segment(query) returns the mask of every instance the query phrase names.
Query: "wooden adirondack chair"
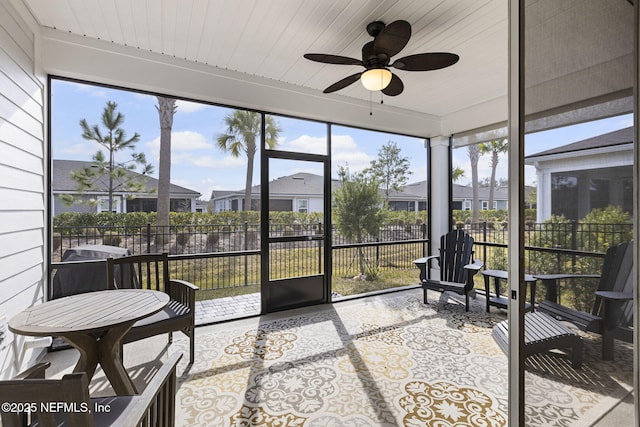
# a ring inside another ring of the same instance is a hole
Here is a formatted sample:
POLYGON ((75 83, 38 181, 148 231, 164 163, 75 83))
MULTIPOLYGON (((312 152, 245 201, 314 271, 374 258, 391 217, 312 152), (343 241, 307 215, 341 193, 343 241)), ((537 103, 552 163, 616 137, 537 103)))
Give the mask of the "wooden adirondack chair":
POLYGON ((633 251, 631 241, 608 248, 604 259, 594 304, 590 312, 579 311, 562 305, 557 302, 557 286, 560 279, 578 278, 590 276, 566 274, 550 275, 536 275, 547 287, 547 293, 545 299, 538 306, 539 311, 546 313, 559 320, 568 321, 574 324, 582 330, 597 333, 603 335, 602 354, 603 360, 612 360, 614 356, 614 339, 618 339, 628 342, 633 342, 633 273, 633 251))
POLYGON ((482 261, 472 260, 474 239, 462 230, 452 230, 441 237, 441 242, 438 255, 418 259, 413 262, 420 270, 420 279, 424 294, 424 304, 428 303, 427 294, 428 289, 442 292, 449 291, 465 296, 465 310, 469 312, 469 294, 474 288, 473 276, 483 267, 482 261), (427 271, 430 267, 430 263, 433 259, 437 260, 440 267, 440 280, 435 280, 428 277, 427 271))

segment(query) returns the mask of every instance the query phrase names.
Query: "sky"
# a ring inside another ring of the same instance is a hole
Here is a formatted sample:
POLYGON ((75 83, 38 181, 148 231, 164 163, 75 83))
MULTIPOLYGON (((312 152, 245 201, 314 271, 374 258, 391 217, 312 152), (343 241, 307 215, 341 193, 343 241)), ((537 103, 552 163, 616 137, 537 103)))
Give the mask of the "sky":
MULTIPOLYGON (((101 115, 108 101, 116 102, 125 119, 122 127, 130 138, 136 132, 141 136, 135 147, 135 152, 144 152, 154 167, 153 177, 157 178, 160 135, 156 96, 60 80, 54 80, 52 86, 51 130, 53 159, 90 161, 93 154, 101 148, 97 143, 82 139, 79 121, 85 118, 90 125, 101 125, 101 115)), ((172 129, 172 158, 171 183, 202 193, 201 200, 209 200, 212 190, 240 190, 244 188, 246 172, 246 157, 233 157, 217 147, 216 138, 225 131, 224 119, 233 109, 185 101, 178 101, 172 129)), ((409 182, 426 180, 426 152, 423 139, 333 125, 332 130, 332 155, 334 175, 338 165, 348 167, 350 171, 360 171, 376 159, 381 146, 389 141, 395 142, 401 149, 401 155, 408 158, 411 164, 409 182)), ((526 155, 633 125, 632 116, 628 115, 575 126, 527 135, 525 142, 526 155)), ((283 117, 275 117, 282 130, 277 145, 279 150, 326 154, 326 124, 283 117)), ((319 165, 313 163, 274 160, 270 167, 270 180, 298 172, 321 173, 319 165)), ((457 183, 468 186, 470 179, 470 166, 466 148, 453 150, 453 164, 465 170, 465 174, 457 183)), ((482 156, 479 165, 479 178, 490 177, 489 156, 482 156)), ((506 156, 501 156, 496 178, 506 178, 506 156)), ((526 166, 526 182, 532 186, 535 182, 535 170, 526 166)), ((259 166, 255 168, 253 179, 254 185, 259 183, 259 166)), ((125 153, 117 159, 124 162, 131 154, 125 153)))

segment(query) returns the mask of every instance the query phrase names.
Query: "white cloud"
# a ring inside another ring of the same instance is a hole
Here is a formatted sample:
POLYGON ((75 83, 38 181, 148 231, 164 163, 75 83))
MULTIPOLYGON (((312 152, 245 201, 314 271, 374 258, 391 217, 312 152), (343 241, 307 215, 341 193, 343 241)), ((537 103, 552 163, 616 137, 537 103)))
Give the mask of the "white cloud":
POLYGON ((190 162, 195 165, 199 167, 212 168, 219 169, 242 168, 243 171, 246 166, 246 159, 243 157, 237 157, 229 156, 221 157, 210 155, 206 156, 190 156, 190 162))
POLYGON ((338 166, 347 166, 351 172, 356 172, 370 166, 370 162, 376 159, 360 149, 357 144, 350 135, 332 135, 332 155, 333 169, 336 170, 338 166))
POLYGON ((97 151, 101 149, 105 152, 104 147, 94 142, 88 141, 84 143, 79 143, 70 145, 66 145, 63 143, 59 143, 60 147, 56 149, 56 158, 64 158, 68 156, 71 158, 77 158, 90 159, 97 151), (64 156, 59 155, 64 153, 64 156))
POLYGON ((197 112, 205 109, 210 106, 206 105, 208 104, 194 102, 183 100, 177 100, 176 105, 178 107, 176 111, 178 113, 185 113, 185 114, 197 112))
POLYGON ((307 135, 302 135, 295 139, 290 141, 283 139, 280 140, 277 148, 281 150, 317 154, 327 154, 327 142, 325 137, 314 137, 307 135))
POLYGON ((98 98, 107 98, 107 91, 100 86, 80 84, 81 83, 67 82, 66 83, 72 86, 76 92, 80 92, 85 93, 98 98))
MULTIPOLYGON (((171 143, 172 158, 174 157, 175 153, 188 151, 205 150, 213 151, 214 145, 208 141, 206 137, 200 133, 191 131, 181 131, 177 132, 172 132, 171 143)), ((158 159, 160 146, 160 138, 159 136, 144 144, 150 151, 154 158, 158 159)))
MULTIPOLYGON (((352 172, 358 171, 369 166, 370 162, 374 158, 359 148, 352 136, 348 135, 332 135, 332 160, 335 166, 348 166, 352 172)), ((278 149, 286 151, 291 151, 316 154, 326 154, 327 141, 325 137, 317 137, 306 135, 302 135, 290 141, 285 140, 281 140, 278 149)))

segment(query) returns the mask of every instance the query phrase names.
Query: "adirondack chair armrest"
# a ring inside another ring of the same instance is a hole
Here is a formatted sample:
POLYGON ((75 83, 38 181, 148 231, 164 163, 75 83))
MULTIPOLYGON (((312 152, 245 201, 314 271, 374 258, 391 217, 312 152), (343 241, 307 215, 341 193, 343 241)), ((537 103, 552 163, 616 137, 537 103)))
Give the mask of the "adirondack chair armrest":
POLYGON ((437 259, 441 256, 437 255, 431 255, 433 256, 429 256, 417 259, 413 261, 415 265, 420 264, 426 264, 432 260, 433 259, 437 259))
POLYGON ((633 293, 631 292, 604 291, 595 291, 595 295, 602 298, 606 300, 617 301, 628 301, 633 299, 633 293))
POLYGON ((429 262, 433 259, 437 259, 439 258, 438 254, 426 257, 420 258, 413 261, 414 265, 420 269, 420 281, 421 283, 427 279, 429 275, 428 274, 429 262))
POLYGON ((561 281, 568 279, 599 279, 601 275, 595 274, 541 274, 532 276, 536 279, 541 280, 545 288, 545 299, 553 302, 557 302, 558 288, 560 285, 561 281))
POLYGON ((200 288, 188 282, 183 280, 171 279, 168 283, 168 287, 167 292, 172 300, 177 301, 193 310, 195 307, 195 297, 196 291, 200 288))
POLYGON ((480 260, 473 260, 473 262, 464 266, 464 268, 470 271, 474 274, 478 272, 484 265, 482 261, 480 260))

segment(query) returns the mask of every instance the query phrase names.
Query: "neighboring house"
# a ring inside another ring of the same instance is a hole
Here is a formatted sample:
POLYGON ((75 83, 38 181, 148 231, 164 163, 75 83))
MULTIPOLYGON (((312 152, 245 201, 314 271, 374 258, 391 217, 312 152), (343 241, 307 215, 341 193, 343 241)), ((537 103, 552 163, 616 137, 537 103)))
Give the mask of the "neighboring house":
POLYGON ((525 157, 525 164, 536 166, 537 178, 537 221, 541 222, 553 215, 564 215, 567 219, 578 220, 585 217, 592 209, 615 205, 629 212, 633 212, 633 128, 629 127, 531 155, 525 157))
MULTIPOLYGON (((396 210, 419 211, 427 209, 427 181, 422 181, 405 185, 402 192, 391 192, 389 199, 389 205, 391 209, 396 210)), ((489 200, 489 187, 480 187, 478 190, 478 210, 506 210, 508 203, 508 186, 495 187, 493 204, 490 207, 489 200)), ((465 186, 454 184, 452 186, 452 210, 472 210, 473 202, 473 190, 471 186, 465 186)), ((532 191, 533 187, 526 187, 525 190, 527 194, 532 191)))
MULTIPOLYGON (((269 211, 318 212, 323 212, 323 176, 307 173, 297 173, 292 175, 277 178, 269 183, 269 211)), ((229 191, 216 190, 212 191, 210 204, 213 212, 228 211, 239 211, 244 209, 244 189, 229 191)), ((251 188, 252 200, 252 210, 260 210, 261 185, 256 185, 251 188)), ((335 186, 337 181, 333 180, 331 186, 335 186)))
MULTIPOLYGON (((314 174, 306 173, 298 173, 293 175, 282 177, 270 182, 270 211, 322 212, 323 204, 322 177, 314 174)), ((388 205, 392 210, 401 211, 425 211, 427 207, 427 181, 421 181, 405 185, 403 191, 390 191, 388 205)), ((244 205, 244 189, 235 191, 222 191, 214 190, 211 195, 211 204, 213 212, 242 210, 244 205)), ((507 209, 508 195, 508 189, 504 187, 495 188, 493 207, 489 207, 489 187, 480 187, 479 192, 478 210, 501 209, 507 209)), ((453 184, 453 210, 471 210, 472 202, 472 188, 453 184)), ((260 185, 252 187, 252 209, 259 210, 260 196, 260 185)), ((332 180, 332 188, 336 189, 339 185, 339 180, 332 180)), ((379 193, 384 197, 383 190, 379 193)))
MULTIPOLYGON (((71 172, 90 166, 92 162, 69 160, 52 160, 52 180, 51 184, 53 197, 53 215, 68 212, 102 212, 108 210, 108 196, 106 187, 94 190, 79 192, 77 182, 71 178, 71 172), (64 194, 70 194, 82 201, 67 206, 59 197, 64 194)), ((157 197, 158 179, 149 176, 145 176, 145 185, 149 192, 133 194, 121 191, 114 191, 114 212, 157 212, 157 197)), ((177 212, 196 212, 196 201, 202 194, 186 188, 171 184, 170 191, 171 198, 170 210, 177 212)))
POLYGON ((205 212, 203 213, 209 212, 209 201, 207 200, 202 200, 198 199, 195 203, 196 203, 195 212, 205 212))

